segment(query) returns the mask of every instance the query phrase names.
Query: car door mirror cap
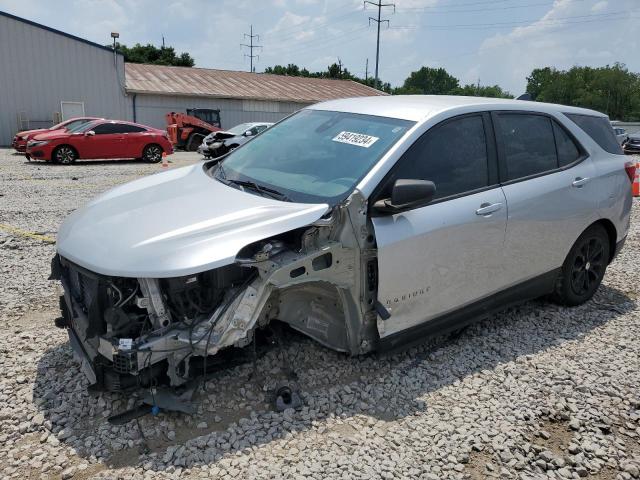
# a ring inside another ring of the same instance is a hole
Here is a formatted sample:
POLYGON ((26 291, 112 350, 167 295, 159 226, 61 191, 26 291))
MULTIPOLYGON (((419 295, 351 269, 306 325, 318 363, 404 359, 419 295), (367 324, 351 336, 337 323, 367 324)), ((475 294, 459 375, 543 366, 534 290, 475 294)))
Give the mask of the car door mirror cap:
POLYGON ((244 132, 243 136, 248 137, 253 136, 253 132, 250 130, 248 130, 244 132))
POLYGON ((376 212, 382 214, 394 214, 422 207, 430 203, 434 196, 436 191, 436 187, 434 183, 427 180, 405 179, 399 179, 394 182, 391 198, 383 199, 376 201, 373 206, 376 212))
POLYGON ((95 134, 96 134, 94 130, 90 130, 86 132, 83 134, 86 136, 95 136, 95 134))

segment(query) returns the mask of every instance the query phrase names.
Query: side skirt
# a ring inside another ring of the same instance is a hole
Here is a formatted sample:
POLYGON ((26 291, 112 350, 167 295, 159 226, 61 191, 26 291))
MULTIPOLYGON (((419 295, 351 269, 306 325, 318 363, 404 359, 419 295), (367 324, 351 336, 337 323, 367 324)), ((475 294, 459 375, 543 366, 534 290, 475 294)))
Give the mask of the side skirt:
MULTIPOLYGON (((557 279, 562 268, 558 268, 522 283, 516 285, 452 312, 386 337, 379 339, 378 351, 390 351, 403 348, 408 348, 421 343, 427 338, 445 334, 454 331, 485 318, 491 314, 505 309, 517 304, 552 293, 557 279)), ((394 317, 391 317, 388 321, 392 322, 394 317)))

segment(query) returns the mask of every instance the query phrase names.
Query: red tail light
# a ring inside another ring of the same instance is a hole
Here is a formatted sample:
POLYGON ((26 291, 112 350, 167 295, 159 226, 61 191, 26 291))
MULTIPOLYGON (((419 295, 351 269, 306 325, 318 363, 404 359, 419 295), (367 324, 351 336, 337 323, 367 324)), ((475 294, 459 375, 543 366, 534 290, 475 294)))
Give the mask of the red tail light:
POLYGON ((629 179, 632 183, 634 182, 637 166, 638 165, 634 162, 627 162, 625 165, 625 170, 629 178, 629 179))

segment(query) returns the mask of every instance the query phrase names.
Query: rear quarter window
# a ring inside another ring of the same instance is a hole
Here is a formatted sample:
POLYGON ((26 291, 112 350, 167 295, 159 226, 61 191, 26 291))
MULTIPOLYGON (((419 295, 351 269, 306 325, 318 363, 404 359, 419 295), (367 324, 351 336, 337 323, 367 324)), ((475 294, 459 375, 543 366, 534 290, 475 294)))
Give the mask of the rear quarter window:
POLYGON ((586 133, 604 150, 609 153, 623 155, 623 152, 615 136, 613 129, 611 125, 606 117, 602 117, 578 114, 565 113, 565 115, 577 125, 586 133))

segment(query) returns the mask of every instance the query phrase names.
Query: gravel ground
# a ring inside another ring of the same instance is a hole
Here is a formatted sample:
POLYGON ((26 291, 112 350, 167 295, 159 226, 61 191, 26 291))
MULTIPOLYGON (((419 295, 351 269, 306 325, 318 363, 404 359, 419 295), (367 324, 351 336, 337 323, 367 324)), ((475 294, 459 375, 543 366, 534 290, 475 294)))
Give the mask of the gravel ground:
MULTIPOLYGON (((133 162, 94 162, 65 167, 27 162, 21 157, 0 149, 0 463, 1 478, 367 478, 475 479, 494 478, 549 478, 640 479, 640 312, 637 303, 640 281, 640 201, 635 201, 632 228, 624 251, 611 266, 595 299, 580 307, 568 310, 539 300, 516 307, 458 333, 396 355, 350 358, 289 334, 280 349, 272 349, 258 361, 256 376, 247 364, 222 372, 197 399, 198 413, 193 416, 172 413, 148 416, 125 426, 110 426, 105 418, 133 404, 135 399, 111 394, 89 397, 86 382, 73 358, 64 332, 52 327, 57 316, 55 283, 46 280, 54 247, 41 239, 6 231, 10 227, 52 238, 65 215, 112 185, 161 170, 160 166, 133 162), (305 406, 299 411, 272 412, 268 400, 284 363, 294 365, 305 406)), ((196 155, 173 154, 171 168, 197 161, 196 155)))

